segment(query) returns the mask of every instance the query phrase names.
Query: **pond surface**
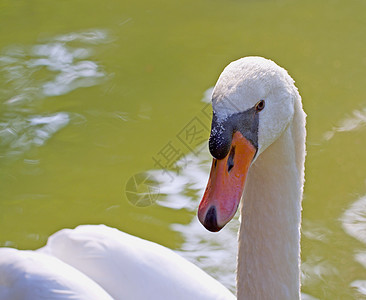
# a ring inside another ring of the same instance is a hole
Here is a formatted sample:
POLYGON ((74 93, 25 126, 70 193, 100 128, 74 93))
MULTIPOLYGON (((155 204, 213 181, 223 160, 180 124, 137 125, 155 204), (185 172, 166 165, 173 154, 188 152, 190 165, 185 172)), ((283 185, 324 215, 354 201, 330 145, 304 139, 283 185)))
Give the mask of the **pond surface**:
POLYGON ((87 223, 94 224, 103 223, 172 248, 207 271, 235 292, 236 234, 239 221, 237 217, 219 234, 208 233, 196 220, 196 210, 208 177, 210 157, 204 140, 208 139, 210 123, 210 108, 207 104, 211 89, 223 68, 231 61, 243 56, 258 55, 270 58, 287 69, 296 81, 308 116, 306 179, 303 207, 302 247, 303 294, 320 299, 366 299, 366 84, 366 1, 307 1, 215 1, 200 0, 174 1, 24 1, 0 0, 0 245, 33 250, 44 245, 48 236, 59 229, 87 223), (137 189, 150 181, 158 182, 147 195, 161 194, 157 197, 136 198, 137 189), (186 130, 196 130, 201 133, 197 139, 190 138, 186 130))

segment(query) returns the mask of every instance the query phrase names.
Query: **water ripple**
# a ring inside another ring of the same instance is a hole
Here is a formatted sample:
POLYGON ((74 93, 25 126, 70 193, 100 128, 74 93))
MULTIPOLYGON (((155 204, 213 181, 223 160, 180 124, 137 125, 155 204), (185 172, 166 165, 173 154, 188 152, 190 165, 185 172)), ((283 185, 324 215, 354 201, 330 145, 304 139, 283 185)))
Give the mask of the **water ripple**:
POLYGON ((1 149, 4 149, 4 153, 0 153, 0 158, 7 158, 20 155, 28 151, 35 146, 41 146, 58 131, 67 125, 70 120, 69 114, 64 112, 54 114, 29 116, 25 118, 16 115, 4 122, 0 122, 0 143, 1 149))
POLYGON ((344 213, 342 219, 342 224, 344 229, 348 234, 357 239, 362 243, 366 244, 366 196, 363 196, 358 200, 351 205, 344 213))
MULTIPOLYGON (((352 204, 350 206, 344 213, 341 219, 344 230, 351 236, 358 240, 364 244, 366 244, 366 196, 363 196, 352 204)), ((366 295, 366 280, 356 280, 351 283, 351 287, 355 287, 360 294, 366 295)), ((354 256, 355 260, 359 263, 366 269, 366 251, 358 251, 354 256)))
POLYGON ((159 187, 160 191, 160 195, 157 202, 161 206, 168 207, 174 209, 186 209, 190 211, 195 211, 197 208, 197 202, 203 194, 207 182, 210 169, 210 162, 211 158, 208 152, 208 146, 204 147, 200 146, 199 149, 205 148, 205 151, 195 152, 199 154, 189 153, 177 162, 175 164, 175 171, 169 170, 152 170, 148 172, 153 178, 159 187))
POLYGON ((68 125, 71 120, 83 118, 79 115, 63 111, 38 113, 40 100, 53 96, 60 96, 82 87, 89 87, 99 84, 106 74, 98 63, 91 59, 95 45, 111 41, 104 30, 89 30, 83 32, 60 35, 30 46, 17 45, 9 47, 0 52, 0 79, 2 83, 0 91, 0 159, 11 159, 25 153, 33 148, 42 146, 57 132, 68 125))
POLYGON ((30 47, 22 46, 16 46, 10 47, 4 51, 0 58, 1 75, 4 79, 6 88, 0 92, 7 98, 5 103, 10 104, 17 104, 23 101, 31 101, 37 98, 62 95, 81 87, 86 87, 95 85, 99 83, 101 78, 105 77, 105 73, 97 63, 89 59, 93 52, 90 44, 103 43, 108 40, 105 32, 100 30, 77 33, 72 33, 52 38, 43 43, 36 44, 30 47), (77 41, 79 46, 74 45, 77 41))
POLYGON ((366 108, 361 109, 353 111, 352 116, 347 117, 340 121, 338 125, 332 128, 332 130, 326 132, 323 137, 327 141, 328 141, 332 138, 333 138, 334 134, 338 132, 347 132, 356 130, 360 129, 366 125, 366 108))

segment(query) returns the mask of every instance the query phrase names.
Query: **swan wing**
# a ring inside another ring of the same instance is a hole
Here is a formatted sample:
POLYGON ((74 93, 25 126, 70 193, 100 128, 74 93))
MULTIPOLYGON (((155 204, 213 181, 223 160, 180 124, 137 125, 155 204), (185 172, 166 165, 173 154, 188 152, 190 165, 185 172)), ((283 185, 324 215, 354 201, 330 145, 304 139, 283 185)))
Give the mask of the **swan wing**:
POLYGON ((73 229, 64 229, 52 235, 49 239, 46 246, 40 250, 56 257, 79 270, 99 284, 115 299, 132 299, 136 300, 143 299, 208 299, 235 299, 234 295, 220 283, 197 267, 169 249, 155 243, 141 239, 104 225, 83 225, 73 229))
POLYGON ((10 299, 15 300, 38 300, 42 299, 53 300, 69 299, 78 300, 100 300, 98 299, 108 300, 112 299, 101 287, 79 271, 54 257, 32 251, 25 251, 9 248, 0 248, 0 300, 6 300, 10 299))

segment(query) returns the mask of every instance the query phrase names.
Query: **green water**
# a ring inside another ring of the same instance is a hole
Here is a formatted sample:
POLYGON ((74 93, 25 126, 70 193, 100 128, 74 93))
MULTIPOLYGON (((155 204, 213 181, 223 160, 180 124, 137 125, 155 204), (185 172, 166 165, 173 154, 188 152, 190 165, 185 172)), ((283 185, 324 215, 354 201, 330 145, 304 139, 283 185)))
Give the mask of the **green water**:
POLYGON ((43 245, 49 235, 61 228, 87 223, 103 223, 175 249, 213 275, 234 291, 237 219, 221 233, 213 235, 197 224, 195 213, 208 174, 209 156, 206 148, 201 151, 182 143, 180 133, 188 125, 198 121, 204 138, 208 138, 209 119, 204 114, 205 103, 201 101, 206 90, 213 86, 225 65, 241 56, 258 55, 270 58, 287 69, 294 78, 300 91, 308 117, 306 180, 303 208, 302 258, 303 264, 303 293, 319 299, 366 299, 366 188, 365 184, 366 144, 366 1, 337 1, 173 1, 20 1, 0 0, 0 245, 32 250, 43 245), (160 181, 161 196, 156 204, 145 207, 132 205, 125 195, 126 182, 135 174, 153 170, 160 181), (181 166, 168 174, 161 171, 155 161, 167 146, 172 144, 181 156, 181 166))

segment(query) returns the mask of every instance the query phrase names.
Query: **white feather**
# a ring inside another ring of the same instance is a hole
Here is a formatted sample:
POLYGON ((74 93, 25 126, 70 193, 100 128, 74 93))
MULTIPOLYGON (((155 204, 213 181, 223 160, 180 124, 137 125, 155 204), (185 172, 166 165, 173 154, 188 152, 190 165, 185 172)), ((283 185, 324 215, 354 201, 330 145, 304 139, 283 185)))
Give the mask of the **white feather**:
POLYGON ((31 251, 23 251, 10 248, 0 248, 0 300, 35 300, 39 299, 56 300, 66 299, 79 300, 111 300, 112 298, 97 284, 85 275, 69 265, 68 265, 56 258, 48 255, 31 251))
POLYGON ((50 237, 46 246, 40 250, 56 257, 79 270, 88 276, 101 286, 115 299, 208 299, 234 299, 234 297, 224 286, 197 267, 169 249, 155 243, 147 241, 103 225, 83 225, 73 229, 63 229, 50 237))

